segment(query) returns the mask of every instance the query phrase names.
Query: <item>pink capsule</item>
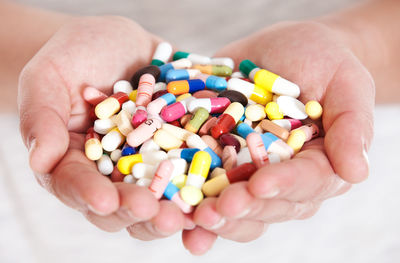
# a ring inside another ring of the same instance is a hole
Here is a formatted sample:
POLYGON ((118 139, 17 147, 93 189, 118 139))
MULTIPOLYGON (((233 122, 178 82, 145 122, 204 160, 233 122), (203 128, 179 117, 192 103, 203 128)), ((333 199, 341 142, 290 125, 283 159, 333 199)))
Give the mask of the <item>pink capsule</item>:
POLYGON ((167 106, 162 109, 160 114, 161 118, 167 122, 171 122, 180 118, 187 113, 187 104, 191 101, 195 99, 196 98, 190 97, 167 106))
POLYGON ((162 122, 158 118, 154 117, 154 118, 149 119, 144 122, 138 127, 128 134, 127 139, 128 144, 133 147, 136 147, 140 145, 152 137, 157 130, 161 128, 162 122))
POLYGON ((252 133, 247 136, 246 140, 251 157, 252 160, 255 165, 259 168, 269 163, 269 159, 268 154, 263 141, 261 135, 257 133, 252 133))
POLYGON ((273 122, 281 127, 286 129, 286 130, 290 131, 294 129, 299 128, 301 125, 302 127, 302 122, 300 120, 287 118, 288 119, 272 120, 272 122, 273 122))
POLYGON ((136 104, 138 106, 142 106, 146 107, 151 101, 152 99, 153 91, 155 84, 155 80, 154 76, 148 73, 147 73, 145 74, 144 74, 140 77, 137 91, 136 104))
POLYGON ((146 108, 142 106, 138 106, 134 115, 131 122, 133 127, 136 128, 138 127, 147 120, 147 112, 146 108))
POLYGON ((170 160, 166 159, 168 160, 163 160, 159 165, 156 171, 151 183, 149 187, 149 190, 154 194, 157 199, 161 198, 169 182, 169 180, 172 174, 174 167, 173 163, 170 160))
POLYGON ((225 146, 222 153, 222 158, 223 168, 227 171, 228 171, 234 168, 238 165, 238 156, 236 151, 234 147, 232 146, 225 146))
POLYGON ((189 103, 188 104, 187 108, 189 112, 195 112, 198 108, 202 107, 206 109, 209 113, 213 114, 214 113, 223 113, 225 110, 230 104, 231 103, 229 99, 225 97, 217 97, 213 98, 202 98, 193 100, 189 103))

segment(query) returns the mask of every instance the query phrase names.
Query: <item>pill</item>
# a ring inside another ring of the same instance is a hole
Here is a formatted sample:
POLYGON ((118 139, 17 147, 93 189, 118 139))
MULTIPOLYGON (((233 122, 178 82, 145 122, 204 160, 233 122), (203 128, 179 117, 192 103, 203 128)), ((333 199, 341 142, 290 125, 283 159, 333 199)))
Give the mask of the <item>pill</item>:
POLYGON ((134 177, 134 178, 139 179, 144 177, 149 178, 153 178, 155 171, 156 173, 157 165, 153 165, 144 163, 137 163, 135 164, 134 164, 131 170, 131 172, 134 177))
POLYGON ((153 139, 148 139, 142 144, 140 148, 139 153, 151 152, 158 151, 160 150, 160 146, 156 143, 155 143, 153 139))
POLYGON ((271 101, 272 97, 272 93, 254 84, 244 80, 236 78, 231 78, 230 80, 229 78, 227 89, 229 90, 233 90, 241 93, 249 99, 259 104, 264 105, 271 101))
POLYGON ((152 178, 142 177, 144 178, 141 178, 136 181, 136 185, 138 185, 144 187, 149 187, 152 181, 152 178))
POLYGON ((136 105, 133 101, 129 100, 124 103, 123 103, 121 108, 126 111, 131 115, 133 115, 135 113, 136 109, 136 105))
POLYGON ((290 131, 299 127, 302 126, 302 122, 300 120, 294 119, 283 119, 279 120, 272 120, 272 122, 289 131, 290 131))
POLYGON ((127 94, 122 92, 121 92, 114 94, 109 97, 98 104, 95 108, 95 112, 96 116, 100 119, 107 119, 109 118, 116 113, 121 109, 121 105, 129 99, 127 94))
POLYGON ((123 156, 132 155, 137 153, 137 149, 134 147, 132 147, 126 144, 123 148, 121 152, 121 156, 123 156))
POLYGON ((167 90, 166 89, 166 85, 167 87, 166 83, 162 82, 157 82, 157 84, 156 82, 153 90, 153 94, 159 91, 167 90))
POLYGON ((133 90, 129 95, 129 99, 134 102, 136 101, 137 93, 137 89, 133 90))
POLYGON ((248 147, 253 163, 259 168, 269 163, 269 159, 267 151, 265 148, 264 143, 260 134, 256 133, 252 133, 248 135, 246 139, 248 147))
POLYGON ((302 120, 307 118, 308 116, 305 111, 305 105, 300 101, 290 96, 280 96, 277 100, 277 104, 279 105, 279 109, 283 114, 284 115, 294 119, 302 120))
POLYGON ((85 142, 85 154, 87 158, 93 161, 95 161, 101 158, 103 154, 103 150, 102 145, 100 141, 100 136, 96 133, 95 132, 93 128, 89 128, 86 135, 85 142))
POLYGON ((161 149, 168 151, 173 149, 177 149, 181 147, 183 143, 183 141, 176 137, 172 134, 162 129, 160 129, 154 133, 153 140, 159 145, 161 149))
POLYGON ((205 196, 209 197, 213 197, 217 196, 227 187, 231 184, 237 182, 241 181, 245 181, 249 179, 257 169, 255 165, 251 163, 245 163, 232 169, 225 174, 222 174, 216 177, 209 180, 203 185, 202 190, 205 196))
POLYGON ((305 111, 309 118, 313 120, 315 120, 319 119, 322 115, 323 110, 322 107, 318 101, 312 100, 310 101, 308 101, 305 105, 305 111))
POLYGON ((224 65, 200 64, 196 64, 192 66, 192 68, 200 70, 202 73, 210 75, 220 76, 224 77, 229 76, 232 74, 232 68, 229 67, 224 65))
POLYGON ((173 202, 180 208, 183 213, 190 213, 193 211, 193 207, 182 200, 179 193, 180 189, 176 186, 173 183, 169 182, 165 190, 164 195, 165 197, 173 202))
POLYGON ((200 90, 204 90, 205 88, 205 84, 202 80, 198 79, 191 79, 189 80, 184 80, 172 81, 167 84, 167 91, 175 95, 179 95, 187 93, 193 93, 200 90))
POLYGON ((159 90, 161 91, 153 92, 152 99, 152 101, 155 100, 165 94, 168 93, 167 90, 159 90))
POLYGON ((203 195, 201 189, 208 175, 211 163, 211 157, 209 153, 204 151, 199 151, 194 155, 193 159, 189 168, 188 175, 185 186, 180 190, 180 194, 183 201, 193 206, 199 204, 203 198, 203 195))
POLYGON ((238 159, 238 155, 234 147, 232 146, 227 146, 223 148, 222 157, 223 168, 227 171, 231 170, 232 169, 237 166, 238 159))
POLYGON ((185 127, 188 122, 190 121, 193 116, 194 115, 189 113, 187 114, 186 114, 180 118, 180 125, 183 127, 185 127))
POLYGON ((233 136, 237 139, 240 144, 241 149, 242 147, 246 147, 247 145, 246 140, 240 136, 236 134, 230 133, 229 134, 233 136))
POLYGON ((241 146, 239 141, 232 135, 228 133, 220 136, 219 141, 219 142, 222 147, 223 148, 227 146, 232 146, 235 148, 236 152, 239 152, 241 146))
POLYGON ((246 107, 248 103, 248 101, 247 97, 240 92, 233 90, 225 90, 221 92, 220 92, 218 96, 219 97, 224 97, 228 98, 231 102, 231 103, 236 102, 242 103, 243 107, 246 107))
POLYGON ((311 123, 312 124, 305 125, 291 131, 289 137, 287 141, 287 144, 293 149, 295 153, 299 152, 303 146, 305 142, 309 141, 319 135, 319 129, 316 125, 311 123))
POLYGON ((293 149, 288 145, 280 139, 271 133, 268 132, 261 135, 265 148, 266 149, 268 153, 277 153, 282 161, 287 160, 289 160, 294 153, 293 149))
POLYGON ((244 77, 248 77, 253 83, 254 81, 254 77, 256 72, 260 70, 260 68, 255 65, 252 61, 248 60, 243 60, 239 65, 239 69, 241 73, 242 73, 244 77))
POLYGON ((219 113, 223 113, 226 109, 231 103, 229 99, 227 98, 222 97, 218 97, 216 98, 207 98, 195 99, 191 101, 190 102, 187 106, 188 111, 192 113, 196 111, 197 109, 202 108, 206 109, 208 113, 212 114, 219 113))
POLYGON ((147 73, 145 74, 144 74, 140 77, 137 91, 136 104, 138 106, 142 106, 146 107, 150 102, 152 98, 153 91, 155 84, 155 79, 153 75, 147 73))
POLYGON ((196 78, 197 75, 201 73, 200 70, 196 69, 176 69, 172 70, 169 70, 166 74, 166 75, 165 79, 167 83, 174 81, 183 80, 187 80, 196 78))
POLYGON ((156 171, 151 183, 149 187, 149 190, 153 193, 156 198, 156 199, 160 199, 162 196, 169 182, 169 180, 172 174, 173 169, 173 165, 171 161, 167 159, 162 161, 161 161, 156 171))
POLYGON ((209 114, 208 110, 202 107, 198 108, 197 109, 191 118, 185 126, 184 126, 186 130, 191 131, 189 132, 197 133, 200 128, 204 122, 208 119, 209 115, 209 114))
POLYGON ((190 148, 196 148, 202 151, 205 151, 209 153, 212 159, 211 164, 211 169, 221 166, 221 160, 219 156, 204 142, 200 136, 196 134, 192 134, 187 138, 186 143, 190 148))
POLYGON ((193 94, 193 98, 194 97, 198 99, 203 98, 213 98, 218 97, 218 93, 214 91, 210 90, 200 90, 202 91, 198 91, 193 94))
POLYGON ((269 120, 265 119, 260 122, 261 129, 262 128, 264 132, 269 132, 275 135, 281 139, 285 141, 286 141, 289 135, 289 133, 287 129, 283 128, 277 124, 269 120))
POLYGON ((173 149, 168 151, 168 158, 181 158, 187 161, 188 162, 192 162, 193 157, 195 153, 199 151, 199 149, 195 148, 185 148, 183 149, 173 149))
POLYGON ((112 152, 125 142, 125 136, 117 129, 119 128, 114 128, 104 136, 101 141, 102 146, 105 151, 112 152))
POLYGON ((144 122, 138 127, 128 134, 127 139, 128 144, 131 146, 136 147, 140 145, 147 140, 151 138, 158 129, 161 128, 162 122, 158 117, 154 116, 151 117, 153 118, 150 118, 144 122))
POLYGON ((167 123, 163 123, 162 125, 162 129, 172 134, 177 138, 183 141, 186 141, 189 136, 193 135, 193 133, 184 129, 175 126, 167 123))
POLYGON ((183 93, 185 94, 178 95, 176 98, 176 100, 177 102, 182 101, 190 97, 192 97, 192 94, 190 93, 183 93))
POLYGON ((96 161, 98 170, 101 174, 106 175, 110 175, 113 171, 114 167, 112 161, 108 155, 104 154, 103 154, 100 159, 99 159, 96 161))
POLYGON ((118 80, 113 86, 113 92, 114 94, 120 92, 127 93, 125 94, 130 94, 133 90, 132 86, 129 81, 125 80, 118 80))
POLYGON ((169 158, 169 159, 173 165, 173 169, 172 174, 170 180, 171 182, 175 177, 180 176, 186 174, 188 169, 188 164, 185 159, 181 158, 169 158))
POLYGON ((115 149, 117 150, 112 151, 110 155, 111 160, 115 163, 119 160, 120 157, 121 159, 122 153, 123 152, 119 149, 115 149))
POLYGON ((224 78, 212 75, 201 73, 200 73, 195 76, 196 79, 200 79, 204 82, 206 87, 213 90, 220 91, 225 90, 227 87, 227 82, 224 78))
POLYGON ((238 135, 245 139, 246 139, 249 134, 255 132, 253 128, 248 124, 244 122, 239 122, 235 130, 238 135))
POLYGON ((178 60, 177 60, 163 65, 159 67, 160 71, 160 74, 158 80, 159 81, 165 82, 166 75, 168 72, 168 71, 176 69, 186 69, 191 67, 192 66, 192 62, 188 59, 187 58, 183 58, 178 60))
POLYGON ((276 120, 283 119, 283 114, 280 110, 280 109, 279 105, 275 102, 269 102, 265 107, 265 111, 268 116, 269 119, 272 120, 276 120))
POLYGON ((133 128, 131 124, 131 114, 124 110, 121 110, 116 117, 114 121, 117 126, 119 131, 125 136, 127 136, 132 130, 133 132, 133 128))
POLYGON ((244 163, 252 162, 251 156, 249 151, 248 147, 242 147, 238 154, 237 155, 237 166, 239 166, 243 164, 244 163))
POLYGON ((233 78, 239 78, 243 79, 247 77, 248 76, 246 76, 240 71, 236 71, 235 73, 234 71, 230 77, 233 78))
POLYGON ((162 42, 158 44, 152 58, 151 65, 159 66, 163 65, 168 61, 172 54, 172 45, 167 42, 162 42))
POLYGON ((153 75, 153 76, 156 81, 158 79, 160 75, 160 68, 154 65, 150 65, 145 67, 144 67, 136 71, 134 75, 132 77, 130 82, 134 90, 138 88, 139 80, 141 76, 147 73, 153 75))
POLYGON ((187 177, 187 175, 183 174, 182 174, 175 176, 171 181, 172 183, 180 189, 184 187, 186 183, 187 177))
POLYGON ((216 167, 216 168, 212 170, 213 171, 209 174, 209 178, 211 179, 218 176, 222 174, 225 174, 226 172, 226 170, 225 169, 220 167, 216 167))
POLYGON ((183 51, 179 51, 174 54, 173 59, 174 61, 177 60, 184 58, 186 58, 190 60, 193 64, 210 64, 211 62, 211 61, 210 57, 200 55, 192 53, 182 52, 183 51))
POLYGON ((126 176, 121 173, 119 171, 117 167, 114 167, 112 172, 110 178, 112 182, 121 182, 125 179, 123 178, 126 176))
POLYGON ((147 110, 149 114, 154 114, 152 115, 158 114, 161 112, 162 108, 166 106, 176 102, 176 99, 174 95, 170 93, 167 93, 150 102, 147 106, 147 110))
POLYGON ((84 100, 94 106, 95 106, 104 100, 108 98, 108 97, 106 94, 99 90, 93 87, 89 86, 85 88, 83 92, 83 96, 84 100))
POLYGON ((186 104, 190 102, 191 100, 196 99, 191 96, 179 101, 167 106, 162 109, 160 115, 164 121, 169 122, 171 122, 180 118, 187 113, 187 109, 186 104))
POLYGON ((234 70, 235 64, 232 58, 226 57, 214 57, 212 58, 211 59, 211 63, 209 64, 216 65, 223 65, 228 67, 234 70))
POLYGON ((263 69, 257 69, 258 67, 254 65, 255 64, 248 60, 245 60, 240 63, 247 64, 245 63, 252 64, 242 68, 246 70, 244 73, 247 75, 251 73, 255 69, 257 70, 254 74, 254 83, 262 88, 279 95, 283 95, 290 96, 296 98, 300 95, 300 90, 299 86, 267 70, 263 69))
POLYGON ((217 123, 217 118, 215 117, 211 117, 213 118, 210 118, 203 124, 198 132, 198 133, 200 136, 204 135, 209 134, 210 129, 217 123))
POLYGON ((246 118, 251 121, 254 122, 260 121, 264 119, 266 116, 265 110, 263 105, 258 104, 254 104, 247 107, 246 106, 245 114, 246 118))
POLYGON ((136 184, 137 181, 136 178, 135 178, 130 174, 128 175, 127 175, 123 178, 123 182, 125 183, 132 184, 136 184))
POLYGON ((146 121, 148 116, 147 109, 143 106, 138 106, 135 111, 135 113, 134 113, 131 121, 132 125, 134 128, 138 128, 140 125, 146 121))
POLYGON ((167 159, 167 155, 168 154, 163 151, 159 151, 155 152, 148 152, 140 154, 141 153, 122 157, 118 160, 117 165, 118 168, 121 173, 126 174, 130 174, 132 170, 132 167, 137 163, 143 162, 148 164, 152 164, 154 165, 158 163, 163 160, 167 159))
POLYGON ((218 141, 211 136, 209 135, 205 135, 201 136, 201 138, 217 155, 221 157, 222 155, 223 148, 218 141))
POLYGON ((220 135, 230 132, 235 126, 244 113, 244 108, 241 103, 235 102, 229 105, 221 116, 219 116, 217 122, 215 126, 211 128, 211 134, 214 138, 218 139, 220 135))

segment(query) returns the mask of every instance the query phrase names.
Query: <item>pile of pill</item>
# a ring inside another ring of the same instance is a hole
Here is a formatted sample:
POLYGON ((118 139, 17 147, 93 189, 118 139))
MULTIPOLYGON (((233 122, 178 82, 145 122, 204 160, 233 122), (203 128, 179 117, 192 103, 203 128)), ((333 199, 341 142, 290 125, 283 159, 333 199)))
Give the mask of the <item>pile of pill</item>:
POLYGON ((204 196, 217 196, 231 183, 248 180, 257 169, 270 163, 282 162, 291 158, 300 151, 304 143, 319 135, 319 128, 314 122, 322 116, 322 106, 316 101, 310 101, 304 104, 296 98, 301 94, 299 86, 267 70, 259 68, 249 60, 245 60, 240 63, 238 72, 233 72, 235 62, 230 58, 214 58, 178 51, 173 56, 173 61, 168 63, 173 50, 169 43, 163 42, 158 45, 151 64, 137 71, 130 81, 124 80, 117 81, 113 87, 113 95, 109 96, 92 87, 87 87, 84 91, 84 97, 93 107, 95 116, 93 126, 87 132, 85 144, 85 154, 89 159, 97 162, 98 170, 115 182, 135 183, 148 188, 158 199, 164 197, 176 203, 184 213, 189 213, 203 200, 204 196))

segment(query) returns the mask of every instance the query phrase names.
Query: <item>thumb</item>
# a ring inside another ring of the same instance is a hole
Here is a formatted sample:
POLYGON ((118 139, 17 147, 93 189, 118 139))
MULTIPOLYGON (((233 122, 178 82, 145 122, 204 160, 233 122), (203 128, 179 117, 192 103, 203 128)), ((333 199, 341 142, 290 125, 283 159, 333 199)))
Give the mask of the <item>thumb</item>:
POLYGON ((70 103, 68 94, 62 80, 54 67, 49 63, 36 63, 31 61, 24 69, 20 76, 18 98, 18 104, 20 119, 20 129, 23 140, 29 151, 29 159, 30 165, 33 171, 39 174, 49 174, 65 153, 69 144, 69 136, 66 124, 69 117, 69 108, 70 103))

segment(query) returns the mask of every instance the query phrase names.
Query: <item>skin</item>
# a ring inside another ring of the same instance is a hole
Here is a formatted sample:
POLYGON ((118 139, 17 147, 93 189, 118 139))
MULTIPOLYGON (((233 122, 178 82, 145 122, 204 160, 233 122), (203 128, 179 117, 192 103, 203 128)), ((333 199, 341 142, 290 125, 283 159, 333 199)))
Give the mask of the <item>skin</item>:
MULTIPOLYGON (((373 135, 373 111, 375 92, 374 81, 367 69, 371 71, 381 90, 391 93, 396 99, 399 92, 391 87, 399 74, 390 75, 382 69, 398 69, 397 35, 385 28, 391 13, 395 16, 399 3, 389 1, 378 1, 338 14, 307 22, 285 22, 270 27, 229 45, 218 52, 215 56, 231 56, 237 63, 246 58, 298 84, 302 90, 301 101, 316 99, 325 106, 322 121, 326 136, 306 144, 301 153, 288 162, 271 165, 259 169, 249 181, 229 186, 218 198, 207 198, 195 211, 192 218, 183 215, 173 203, 166 201, 158 202, 147 189, 120 183, 113 183, 98 173, 95 164, 84 157, 83 148, 85 131, 90 126, 89 105, 82 99, 82 90, 87 86, 93 86, 109 95, 113 83, 120 79, 128 79, 139 68, 149 63, 159 39, 128 19, 117 17, 99 17, 77 18, 1 3, 6 13, 22 15, 26 12, 42 18, 40 26, 46 29, 29 44, 2 30, 7 39, 15 39, 18 48, 27 52, 18 57, 18 49, 2 45, 0 51, 5 58, 1 69, 7 68, 5 63, 15 61, 8 69, 13 74, 5 74, 1 79, 15 86, 16 76, 26 62, 30 59, 20 75, 18 105, 21 122, 21 133, 30 154, 30 165, 39 183, 67 205, 82 212, 94 224, 105 231, 117 231, 126 227, 131 236, 144 240, 166 237, 183 229, 182 238, 185 247, 195 255, 203 254, 210 249, 218 236, 242 242, 253 240, 265 232, 269 224, 288 220, 308 218, 314 214, 323 200, 346 192, 352 184, 365 180, 368 175, 367 151, 373 135), (371 13, 375 15, 363 26, 359 26, 364 16, 371 13), (384 59, 373 57, 377 49, 383 51, 384 59), (385 29, 378 35, 379 25, 385 29)), ((18 26, 29 29, 29 21, 22 20, 18 26)))

